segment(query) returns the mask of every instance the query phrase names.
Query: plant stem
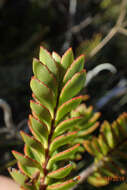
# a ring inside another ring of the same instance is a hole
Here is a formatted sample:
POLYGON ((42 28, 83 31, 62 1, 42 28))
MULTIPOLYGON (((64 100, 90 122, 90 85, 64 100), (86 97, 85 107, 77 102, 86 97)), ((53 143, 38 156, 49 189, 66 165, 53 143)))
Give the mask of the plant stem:
POLYGON ((100 160, 100 161, 95 164, 96 163, 92 163, 88 168, 84 170, 80 173, 79 172, 80 179, 79 183, 75 186, 73 186, 75 187, 70 190, 75 190, 78 186, 78 185, 82 183, 94 172, 99 168, 102 166, 103 166, 104 162, 105 161, 100 160))

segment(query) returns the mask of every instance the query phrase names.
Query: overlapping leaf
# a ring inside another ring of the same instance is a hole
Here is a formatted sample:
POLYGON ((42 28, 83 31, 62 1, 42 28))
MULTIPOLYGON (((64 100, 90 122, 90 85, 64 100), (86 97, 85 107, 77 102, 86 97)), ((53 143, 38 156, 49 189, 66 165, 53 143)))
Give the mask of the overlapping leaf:
POLYGON ((116 176, 117 180, 121 175, 122 178, 122 176, 126 178, 127 174, 126 169, 127 171, 127 166, 126 162, 127 158, 127 113, 123 113, 123 114, 119 116, 117 120, 111 124, 110 124, 106 121, 102 124, 98 138, 93 138, 92 142, 88 140, 84 142, 84 145, 88 152, 95 157, 95 164, 101 160, 102 160, 103 164, 103 166, 98 168, 98 170, 91 175, 88 179, 89 183, 94 184, 92 185, 98 186, 107 185, 110 181, 111 177, 115 179, 116 176))
MULTIPOLYGON (((75 166, 71 163, 66 164, 78 156, 78 153, 84 151, 84 149, 81 145, 85 137, 94 131, 98 126, 96 122, 99 115, 94 114, 91 108, 86 109, 81 114, 81 109, 77 108, 81 102, 86 100, 89 97, 81 95, 76 96, 84 86, 86 76, 86 72, 84 69, 84 56, 82 55, 74 61, 73 49, 69 48, 61 58, 55 51, 51 54, 41 46, 40 50, 39 59, 33 59, 33 70, 34 76, 31 80, 30 85, 33 92, 33 100, 30 101, 30 105, 32 113, 29 118, 29 127, 33 137, 28 135, 23 132, 21 134, 25 143, 24 150, 24 155, 14 152, 13 153, 17 160, 21 173, 22 183, 20 183, 21 187, 27 189, 33 188, 35 190, 44 189, 48 190, 53 189, 57 190, 68 189, 78 183, 79 177, 68 179, 67 177, 75 166), (28 187, 28 182, 33 185, 29 186, 28 187), (67 181, 62 179, 66 177, 67 181)), ((11 174, 17 182, 20 175, 15 170, 14 172, 10 171, 11 174)))

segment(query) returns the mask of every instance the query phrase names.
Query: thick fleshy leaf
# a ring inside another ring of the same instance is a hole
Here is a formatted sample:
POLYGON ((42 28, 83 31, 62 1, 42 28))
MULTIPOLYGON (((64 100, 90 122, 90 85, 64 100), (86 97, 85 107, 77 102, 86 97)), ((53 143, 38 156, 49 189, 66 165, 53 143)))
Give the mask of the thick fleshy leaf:
POLYGON ((112 130, 116 140, 117 140, 117 142, 123 139, 123 136, 121 132, 119 126, 118 128, 118 124, 115 120, 112 124, 112 130))
POLYGON ((100 134, 98 140, 99 145, 100 143, 101 150, 103 154, 103 155, 107 155, 107 154, 109 150, 109 148, 106 142, 105 141, 105 140, 102 135, 103 134, 100 134))
POLYGON ((66 73, 63 79, 63 84, 64 84, 74 76, 75 73, 76 75, 76 73, 81 71, 84 67, 84 62, 85 58, 84 60, 84 55, 82 55, 75 60, 74 61, 69 68, 66 73))
POLYGON ((56 155, 51 157, 49 160, 48 164, 47 165, 47 169, 51 169, 54 163, 58 161, 63 160, 69 159, 72 155, 73 154, 75 154, 77 152, 78 148, 80 145, 81 144, 76 144, 76 145, 70 148, 69 148, 66 150, 57 154, 56 155))
POLYGON ((52 73, 56 76, 58 72, 57 64, 56 63, 49 52, 43 47, 41 45, 40 50, 39 59, 43 64, 47 65, 47 66, 52 73))
POLYGON ((55 52, 52 52, 52 56, 54 60, 58 63, 62 62, 61 61, 61 58, 59 54, 55 52))
POLYGON ((127 119, 126 118, 127 114, 125 113, 123 113, 117 120, 117 122, 119 125, 120 126, 119 129, 124 137, 127 137, 127 119))
POLYGON ((20 185, 20 189, 23 190, 27 190, 25 189, 30 190, 37 190, 34 188, 36 188, 33 183, 32 187, 30 184, 27 185, 28 182, 26 181, 29 181, 28 177, 27 177, 22 173, 20 171, 13 168, 12 169, 8 169, 10 174, 15 181, 16 183, 20 185))
POLYGON ((48 127, 50 130, 51 121, 52 117, 51 119, 51 115, 47 108, 39 103, 40 102, 36 102, 32 100, 30 101, 30 105, 32 112, 32 113, 34 116, 35 117, 36 117, 41 121, 45 123, 48 127))
POLYGON ((52 73, 48 68, 47 66, 42 63, 38 60, 37 59, 33 59, 33 72, 35 77, 45 84, 51 89, 52 89, 55 94, 57 94, 57 84, 56 79, 52 73))
POLYGON ((90 96, 86 95, 84 96, 79 96, 71 99, 66 102, 59 107, 56 114, 56 122, 57 124, 59 120, 60 121, 67 113, 69 113, 74 109, 83 101, 87 100, 89 97, 90 96))
POLYGON ((81 137, 85 136, 92 133, 94 131, 99 127, 99 122, 96 122, 96 123, 87 129, 80 131, 79 130, 78 136, 81 137))
POLYGON ((80 92, 80 91, 83 87, 85 82, 86 75, 86 71, 84 70, 82 70, 82 71, 75 74, 72 78, 72 79, 69 80, 63 88, 60 95, 59 102, 59 106, 67 101, 71 98, 73 98, 76 94, 80 92), (69 93, 69 97, 68 95, 69 93))
POLYGON ((93 149, 92 145, 89 140, 84 140, 83 144, 85 148, 91 155, 95 156, 94 147, 93 149))
POLYGON ((69 48, 64 54, 62 57, 61 62, 62 67, 66 70, 72 63, 74 59, 74 57, 73 53, 72 48, 69 48))
POLYGON ((55 184, 51 185, 50 184, 47 188, 47 190, 67 190, 71 188, 75 185, 77 184, 80 179, 79 175, 78 177, 76 177, 72 179, 66 181, 62 183, 63 182, 55 184))
POLYGON ((35 152, 35 156, 37 154, 39 154, 41 163, 44 162, 45 158, 45 153, 43 145, 38 141, 34 138, 28 135, 22 131, 21 134, 22 137, 24 141, 27 146, 28 147, 33 148, 35 152))
POLYGON ((32 77, 30 84, 32 90, 35 96, 40 102, 42 105, 46 106, 52 115, 53 115, 53 110, 56 104, 56 99, 55 99, 53 91, 49 88, 43 83, 34 77, 32 77))
POLYGON ((95 136, 92 140, 92 146, 94 150, 94 154, 96 155, 96 158, 100 159, 104 156, 103 155, 101 151, 100 144, 99 145, 98 140, 95 136))
POLYGON ((71 117, 73 117, 82 116, 80 115, 85 116, 83 118, 79 124, 80 125, 85 127, 85 125, 87 125, 89 120, 90 120, 93 115, 93 108, 94 107, 90 106, 88 108, 84 108, 86 107, 84 104, 82 104, 78 106, 77 109, 73 110, 71 113, 71 117))
POLYGON ((68 130, 73 129, 73 128, 82 118, 82 116, 78 117, 76 117, 70 118, 66 120, 63 121, 57 125, 55 130, 54 131, 53 138, 67 131, 68 130))
POLYGON ((31 115, 29 117, 29 125, 30 129, 33 134, 37 139, 38 140, 43 144, 44 144, 44 147, 47 148, 48 144, 47 145, 48 135, 48 129, 46 125, 35 118, 31 115))
POLYGON ((107 144, 111 147, 109 148, 113 148, 115 145, 114 139, 110 124, 106 121, 105 121, 101 127, 101 132, 104 133, 105 137, 107 141, 107 144))
POLYGON ((51 178, 60 179, 61 179, 69 175, 69 174, 72 170, 73 168, 73 164, 71 163, 67 165, 52 172, 48 173, 47 177, 51 178))
POLYGON ((107 177, 106 178, 102 176, 98 173, 94 173, 94 175, 88 177, 88 181, 90 184, 96 186, 94 187, 104 186, 109 184, 109 180, 108 182, 107 177))
POLYGON ((31 159, 26 156, 22 155, 22 154, 15 151, 12 151, 13 154, 18 161, 19 168, 20 168, 23 173, 27 175, 31 178, 32 178, 33 174, 37 172, 37 171, 41 171, 39 172, 43 173, 42 167, 39 165, 39 163, 34 160, 31 159))
POLYGON ((38 152, 34 149, 27 145, 24 146, 24 151, 25 155, 34 160, 38 162, 39 163, 44 163, 44 160, 45 162, 44 156, 43 156, 38 152))
POLYGON ((67 144, 76 137, 77 131, 75 132, 70 132, 60 136, 56 137, 52 142, 49 149, 50 154, 51 154, 58 148, 66 144, 67 144))
POLYGON ((10 174, 16 182, 18 184, 22 186, 23 186, 27 178, 25 175, 18 170, 16 169, 8 169, 10 174))

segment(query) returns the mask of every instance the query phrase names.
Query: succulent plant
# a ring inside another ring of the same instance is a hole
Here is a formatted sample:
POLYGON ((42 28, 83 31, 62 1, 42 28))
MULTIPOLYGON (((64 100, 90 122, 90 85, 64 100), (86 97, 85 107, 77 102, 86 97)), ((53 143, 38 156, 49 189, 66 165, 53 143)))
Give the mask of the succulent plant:
POLYGON ((85 59, 83 54, 74 60, 73 50, 70 47, 61 58, 55 51, 51 55, 47 50, 42 47, 40 47, 39 59, 33 59, 33 71, 34 75, 31 80, 30 85, 33 92, 33 100, 30 101, 30 106, 33 114, 29 116, 29 126, 32 136, 31 136, 21 131, 21 135, 25 143, 24 150, 24 155, 15 151, 12 152, 18 162, 19 171, 15 169, 11 170, 10 173, 17 183, 19 183, 22 189, 38 190, 41 189, 48 190, 53 189, 57 190, 68 189, 72 187, 78 182, 80 177, 78 176, 71 179, 68 177, 70 173, 75 167, 74 160, 80 157, 78 153, 80 153, 85 150, 83 144, 83 138, 97 128, 98 124, 95 124, 98 116, 94 116, 92 108, 86 108, 83 104, 83 107, 79 104, 89 98, 87 95, 82 95, 76 96, 84 86, 86 76, 86 72, 84 69, 84 63, 85 59))
POLYGON ((124 167, 125 167, 124 163, 127 159, 127 154, 126 150, 127 146, 127 113, 122 114, 112 125, 105 121, 101 126, 100 129, 99 137, 94 137, 92 133, 99 127, 99 122, 97 121, 100 116, 100 112, 94 113, 92 106, 87 107, 84 102, 88 99, 88 95, 79 95, 79 93, 84 86, 86 75, 84 68, 85 57, 82 55, 75 59, 71 48, 70 47, 61 58, 55 51, 51 55, 45 48, 40 47, 39 59, 33 59, 33 71, 34 75, 31 79, 30 85, 33 93, 33 100, 30 101, 30 105, 32 113, 29 117, 28 124, 31 132, 31 136, 22 131, 21 134, 25 144, 24 149, 24 155, 13 150, 13 156, 17 159, 19 170, 15 169, 10 169, 9 171, 14 180, 19 184, 21 189, 26 190, 68 190, 80 182, 80 176, 72 176, 71 172, 76 168, 75 160, 78 160, 82 158, 82 153, 85 151, 89 152, 94 158, 95 168, 88 174, 88 182, 95 186, 100 186, 107 185, 109 182, 106 177, 118 175, 123 175, 126 173, 124 167), (101 161, 103 163, 96 168, 96 164, 101 161))

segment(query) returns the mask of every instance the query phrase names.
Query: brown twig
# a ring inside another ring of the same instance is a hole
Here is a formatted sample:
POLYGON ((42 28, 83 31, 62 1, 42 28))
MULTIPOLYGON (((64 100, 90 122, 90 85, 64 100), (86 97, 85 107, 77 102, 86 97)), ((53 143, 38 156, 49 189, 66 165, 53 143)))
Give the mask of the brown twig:
POLYGON ((77 25, 73 26, 70 30, 73 34, 75 34, 79 32, 90 24, 91 24, 93 20, 92 17, 88 17, 85 19, 77 25))
POLYGON ((86 169, 80 173, 79 172, 80 179, 79 183, 75 186, 73 186, 75 187, 70 190, 75 190, 78 186, 78 185, 82 183, 94 172, 99 168, 103 166, 104 163, 101 159, 97 164, 93 163, 86 169))
POLYGON ((125 32, 124 25, 125 27, 124 19, 126 15, 126 8, 127 0, 123 0, 121 3, 120 9, 120 13, 115 25, 109 32, 105 38, 90 52, 89 57, 90 58, 91 58, 97 54, 112 38, 119 32, 120 32, 125 35, 127 35, 125 32))
POLYGON ((127 29, 120 27, 118 31, 118 32, 127 36, 127 29))

